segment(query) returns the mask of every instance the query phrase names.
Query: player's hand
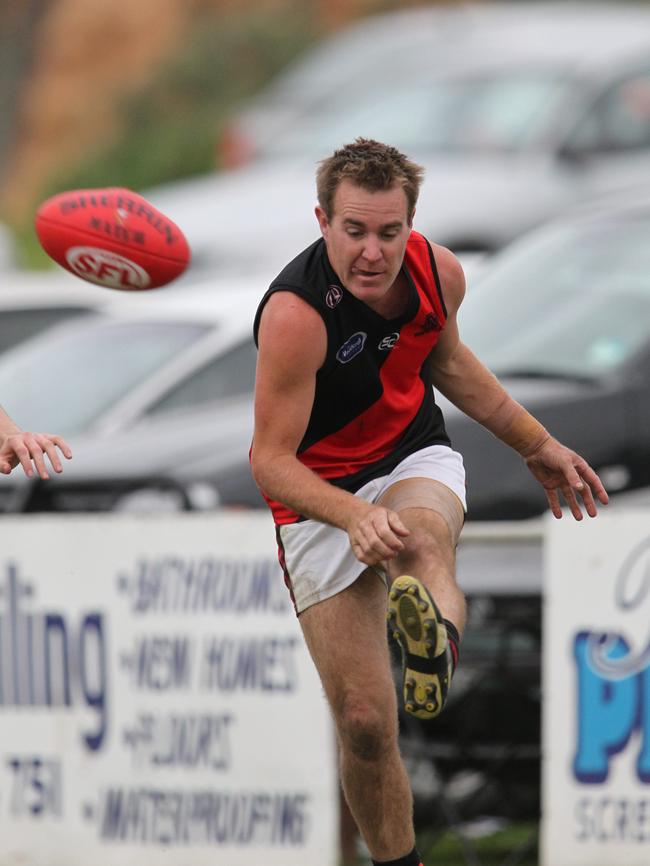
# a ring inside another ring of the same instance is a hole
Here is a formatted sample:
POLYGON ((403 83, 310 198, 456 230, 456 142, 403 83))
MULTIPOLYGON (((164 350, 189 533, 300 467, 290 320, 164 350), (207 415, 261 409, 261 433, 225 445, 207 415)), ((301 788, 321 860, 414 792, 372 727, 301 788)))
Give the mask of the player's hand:
POLYGON ((596 498, 603 506, 609 502, 608 495, 598 475, 580 455, 564 446, 551 436, 536 452, 526 457, 525 461, 530 471, 544 488, 551 511, 556 518, 562 518, 561 493, 575 520, 582 520, 583 516, 581 501, 587 514, 591 517, 595 517, 597 513, 596 498))
POLYGON ((48 434, 20 431, 0 439, 0 473, 8 475, 20 463, 26 476, 30 478, 37 472, 41 479, 46 480, 50 478, 45 459, 45 454, 55 472, 59 473, 63 470, 58 450, 69 460, 72 456, 71 449, 62 437, 48 434))
POLYGON ((397 513, 381 506, 368 506, 366 510, 355 514, 350 520, 347 530, 353 552, 360 561, 371 566, 394 557, 404 549, 404 544, 401 539, 409 535, 409 531, 403 523, 397 513))

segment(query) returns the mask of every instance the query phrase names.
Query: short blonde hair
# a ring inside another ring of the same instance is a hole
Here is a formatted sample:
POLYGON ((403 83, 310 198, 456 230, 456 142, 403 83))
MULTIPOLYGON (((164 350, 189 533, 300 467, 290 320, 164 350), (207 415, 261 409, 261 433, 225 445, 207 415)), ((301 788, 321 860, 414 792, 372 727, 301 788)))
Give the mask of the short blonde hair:
POLYGON ((333 211, 333 202, 336 191, 341 182, 346 179, 369 191, 383 191, 391 188, 397 184, 403 188, 407 201, 407 218, 411 223, 424 175, 424 168, 410 160, 394 147, 371 139, 357 138, 354 142, 337 149, 332 156, 320 161, 316 176, 318 201, 325 214, 331 219, 333 211))

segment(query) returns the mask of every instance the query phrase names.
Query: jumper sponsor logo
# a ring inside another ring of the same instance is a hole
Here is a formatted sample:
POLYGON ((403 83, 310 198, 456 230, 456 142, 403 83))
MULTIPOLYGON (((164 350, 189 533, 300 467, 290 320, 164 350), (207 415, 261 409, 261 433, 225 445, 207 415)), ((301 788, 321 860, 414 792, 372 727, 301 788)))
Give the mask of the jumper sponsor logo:
POLYGON ((326 294, 326 303, 329 308, 333 309, 341 302, 343 295, 342 289, 338 285, 330 284, 326 294))
POLYGON ((383 338, 378 345, 378 349, 382 351, 387 351, 392 349, 395 345, 399 339, 399 332, 395 332, 383 338))
POLYGON ((367 336, 366 332, 356 332, 340 347, 335 357, 340 363, 345 364, 349 362, 360 353, 363 349, 367 336))
POLYGON ((120 255, 97 248, 86 246, 71 247, 66 252, 66 259, 70 267, 77 275, 86 280, 106 287, 118 289, 143 289, 148 287, 150 283, 150 277, 144 269, 134 262, 120 255))
POLYGON ((574 637, 574 654, 577 676, 577 713, 578 725, 574 769, 575 777, 584 784, 601 784, 607 781, 613 760, 629 747, 636 749, 636 775, 642 783, 650 783, 650 641, 646 633, 635 639, 624 614, 646 607, 646 615, 640 619, 646 623, 650 597, 650 537, 634 548, 623 563, 614 585, 614 605, 620 615, 620 625, 610 633, 599 630, 582 631, 574 637))
POLYGON ((420 330, 415 332, 415 336, 420 336, 435 330, 439 332, 442 328, 439 318, 433 313, 428 313, 425 317, 420 326, 420 330))
POLYGON ((83 732, 82 739, 90 750, 99 750, 105 737, 107 724, 107 660, 104 618, 99 611, 86 612, 76 624, 62 612, 34 610, 31 603, 34 593, 33 585, 19 579, 17 566, 9 563, 4 584, 0 589, 4 610, 0 606, 0 708, 17 707, 60 708, 82 704, 97 715, 95 729, 83 732))

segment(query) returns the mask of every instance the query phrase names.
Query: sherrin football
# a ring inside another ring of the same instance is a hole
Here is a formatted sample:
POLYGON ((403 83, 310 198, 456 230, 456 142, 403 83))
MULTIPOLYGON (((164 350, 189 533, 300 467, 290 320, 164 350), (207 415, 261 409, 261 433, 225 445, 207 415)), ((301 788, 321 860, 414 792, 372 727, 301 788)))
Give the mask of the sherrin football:
POLYGON ((184 272, 190 262, 190 249, 180 228, 141 196, 125 188, 75 190, 57 194, 40 205, 35 216, 35 230, 42 247, 58 264, 82 279, 101 286, 128 291, 137 291, 153 289, 169 283, 184 272))

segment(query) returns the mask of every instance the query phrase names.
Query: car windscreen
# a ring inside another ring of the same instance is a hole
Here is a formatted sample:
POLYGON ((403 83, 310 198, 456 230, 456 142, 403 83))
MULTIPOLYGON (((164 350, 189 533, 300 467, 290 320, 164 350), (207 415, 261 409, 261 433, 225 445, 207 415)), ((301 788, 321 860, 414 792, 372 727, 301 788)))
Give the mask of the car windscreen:
POLYGON ((496 375, 554 376, 592 379, 609 373, 632 357, 650 338, 650 219, 642 218, 569 225, 544 232, 502 254, 469 292, 459 313, 461 338, 496 375))
POLYGON ((183 351, 211 328, 206 324, 171 321, 109 321, 94 319, 72 329, 67 327, 24 345, 0 358, 0 392, 3 406, 23 429, 43 430, 67 436, 79 433, 90 427, 102 414, 144 380, 183 351))
POLYGON ((92 312, 86 307, 64 306, 56 307, 31 307, 0 309, 0 354, 42 331, 67 319, 71 319, 92 312))
POLYGON ((149 407, 145 413, 149 416, 158 416, 179 411, 190 410, 200 406, 208 406, 219 401, 251 396, 254 388, 257 351, 252 337, 245 339, 189 373, 149 407))
POLYGON ((398 84, 369 88, 355 94, 353 86, 345 91, 345 95, 311 115, 305 115, 283 135, 276 135, 266 145, 265 155, 271 157, 292 154, 320 156, 337 147, 360 136, 388 142, 408 153, 439 151, 466 152, 513 151, 536 139, 549 124, 573 83, 553 71, 517 69, 504 73, 430 80, 411 78, 398 84))

